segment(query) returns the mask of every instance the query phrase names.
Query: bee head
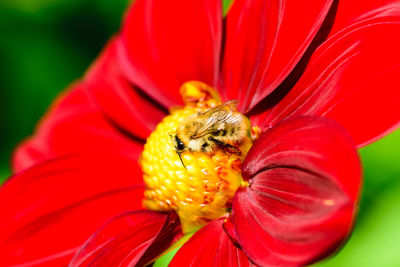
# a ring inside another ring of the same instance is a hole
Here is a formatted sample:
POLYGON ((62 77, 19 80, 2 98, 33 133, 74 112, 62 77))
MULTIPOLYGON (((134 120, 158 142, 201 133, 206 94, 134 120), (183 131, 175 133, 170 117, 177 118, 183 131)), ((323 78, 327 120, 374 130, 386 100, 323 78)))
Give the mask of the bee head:
POLYGON ((175 144, 176 153, 177 153, 181 161, 183 166, 186 168, 185 164, 184 164, 182 159, 181 154, 186 148, 185 144, 182 141, 177 135, 174 136, 170 135, 172 139, 174 144, 175 144))
POLYGON ((182 153, 186 148, 185 144, 182 141, 176 134, 174 138, 175 140, 174 139, 175 143, 175 146, 177 153, 182 153))

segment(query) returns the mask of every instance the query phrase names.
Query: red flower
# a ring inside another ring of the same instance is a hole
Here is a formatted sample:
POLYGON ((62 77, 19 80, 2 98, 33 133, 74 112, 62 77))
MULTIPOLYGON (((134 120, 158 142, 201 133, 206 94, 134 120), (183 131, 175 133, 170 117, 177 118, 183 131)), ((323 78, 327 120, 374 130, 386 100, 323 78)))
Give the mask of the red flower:
POLYGON ((400 69, 400 4, 395 1, 342 1, 316 0, 306 6, 302 1, 236 0, 226 18, 222 18, 220 0, 183 1, 137 0, 127 15, 123 30, 108 46, 83 79, 61 98, 42 122, 35 136, 19 147, 14 158, 15 176, 7 181, 0 190, 0 248, 3 264, 66 265, 75 254, 73 264, 98 263, 105 265, 145 264, 159 255, 181 236, 178 219, 174 213, 166 214, 150 211, 140 211, 143 194, 142 174, 137 164, 144 140, 168 111, 167 107, 182 104, 177 90, 185 81, 198 80, 218 88, 224 100, 239 99, 239 110, 250 116, 252 123, 264 128, 263 133, 251 149, 243 165, 243 176, 251 185, 238 190, 234 198, 231 216, 226 220, 218 219, 199 230, 178 252, 172 262, 174 266, 199 265, 302 265, 318 260, 334 251, 350 232, 360 185, 359 163, 353 142, 359 147, 377 139, 398 126, 400 115, 400 95, 395 88, 400 69), (84 241, 106 221, 119 214, 96 232, 81 248, 84 241))

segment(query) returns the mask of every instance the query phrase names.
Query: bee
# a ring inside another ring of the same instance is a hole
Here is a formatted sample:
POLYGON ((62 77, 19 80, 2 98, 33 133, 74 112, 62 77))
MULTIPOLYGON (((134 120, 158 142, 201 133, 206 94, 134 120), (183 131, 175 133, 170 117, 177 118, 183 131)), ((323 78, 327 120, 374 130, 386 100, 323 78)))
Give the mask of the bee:
POLYGON ((186 151, 211 153, 217 149, 221 149, 228 153, 242 155, 251 143, 251 128, 249 119, 236 110, 237 100, 231 100, 208 110, 203 113, 194 114, 186 118, 177 128, 176 133, 172 138, 175 149, 184 167, 186 168, 180 154, 186 151))

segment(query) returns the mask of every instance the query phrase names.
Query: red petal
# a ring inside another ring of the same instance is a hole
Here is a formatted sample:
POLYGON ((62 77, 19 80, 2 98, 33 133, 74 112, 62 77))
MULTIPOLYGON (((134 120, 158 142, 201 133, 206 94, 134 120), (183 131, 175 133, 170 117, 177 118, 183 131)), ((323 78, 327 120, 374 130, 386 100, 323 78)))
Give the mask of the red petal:
POLYGON ((223 224, 223 218, 212 222, 194 234, 177 253, 169 265, 170 267, 179 266, 189 266, 193 267, 198 266, 212 266, 216 267, 221 266, 228 266, 232 267, 239 266, 243 267, 248 266, 256 266, 251 263, 246 255, 238 248, 234 245, 225 232, 222 226, 223 224))
POLYGON ((230 217, 224 222, 223 227, 225 231, 228 235, 232 241, 235 245, 239 245, 234 224, 233 225, 232 221, 230 217))
POLYGON ((271 0, 235 0, 227 16, 226 29, 226 41, 223 65, 223 93, 227 99, 240 99, 241 110, 247 110, 255 105, 274 90, 288 75, 293 69, 300 59, 316 34, 330 8, 332 0, 314 0, 306 4, 302 1, 294 0, 279 1, 271 0))
POLYGON ((367 14, 359 21, 335 34, 317 49, 308 64, 304 74, 283 100, 269 112, 263 125, 273 125, 282 119, 290 116, 307 115, 317 115, 332 118, 344 126, 350 133, 358 146, 362 146, 375 140, 394 129, 400 125, 400 94, 397 87, 400 70, 400 16, 392 17, 396 13, 400 15, 400 4, 392 4, 367 14))
POLYGON ((400 17, 399 9, 400 3, 396 0, 354 0, 352 1, 338 1, 338 5, 336 14, 335 19, 330 32, 330 36, 331 36, 351 25, 357 23, 361 21, 379 17, 400 17))
POLYGON ((98 59, 93 65, 85 77, 85 82, 88 94, 94 101, 93 101, 106 116, 121 127, 132 134, 145 140, 150 133, 154 130, 156 126, 167 113, 167 111, 160 108, 140 91, 132 86, 122 75, 119 67, 116 61, 117 51, 116 41, 112 40, 98 59))
POLYGON ((87 97, 84 91, 82 84, 78 84, 62 98, 49 113, 41 123, 34 137, 26 141, 15 152, 13 165, 16 172, 39 163, 56 157, 65 155, 89 152, 88 153, 110 151, 126 151, 138 157, 142 149, 142 143, 133 138, 125 135, 118 129, 111 124, 87 97))
POLYGON ((177 0, 168 1, 162 0, 137 0, 128 13, 122 33, 123 43, 120 50, 120 62, 124 67, 127 75, 133 82, 144 90, 155 99, 167 107, 183 103, 178 89, 185 81, 196 80, 204 82, 212 86, 215 85, 218 73, 222 26, 222 9, 220 0, 201 0, 197 1, 177 0))
POLYGON ((300 117, 283 122, 261 135, 249 152, 243 166, 244 179, 249 179, 250 186, 239 190, 234 197, 232 220, 235 227, 238 240, 244 251, 253 261, 260 265, 277 266, 297 266, 309 264, 331 253, 347 236, 351 230, 355 209, 355 205, 360 188, 360 169, 358 157, 354 146, 349 136, 333 121, 315 117, 300 117))
POLYGON ((97 231, 86 243, 75 256, 70 265, 71 267, 84 266, 143 266, 153 260, 172 245, 181 235, 181 230, 178 218, 176 214, 172 213, 168 215, 161 213, 150 211, 138 211, 124 214, 113 219, 97 231))
POLYGON ((142 175, 135 158, 129 155, 118 154, 106 155, 97 153, 84 156, 66 157, 44 163, 27 170, 9 179, 0 189, 0 240, 1 262, 4 266, 18 264, 55 266, 56 261, 61 267, 67 264, 75 252, 92 233, 108 219, 118 214, 134 209, 141 208, 143 195, 142 175))

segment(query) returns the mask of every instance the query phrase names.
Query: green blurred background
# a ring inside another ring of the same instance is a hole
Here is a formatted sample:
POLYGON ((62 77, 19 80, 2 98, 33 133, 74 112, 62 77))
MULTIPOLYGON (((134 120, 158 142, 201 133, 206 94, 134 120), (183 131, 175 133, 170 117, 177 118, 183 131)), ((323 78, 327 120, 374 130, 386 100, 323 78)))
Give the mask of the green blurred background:
MULTIPOLYGON (((57 94, 81 75, 96 56, 110 36, 117 31, 128 0, 0 0, 0 126, 0 181, 9 176, 9 161, 13 148, 24 138, 32 133, 37 122, 57 94)), ((400 130, 360 151, 364 167, 365 179, 359 214, 354 233, 347 244, 336 256, 316 265, 324 266, 400 266, 400 130)))

